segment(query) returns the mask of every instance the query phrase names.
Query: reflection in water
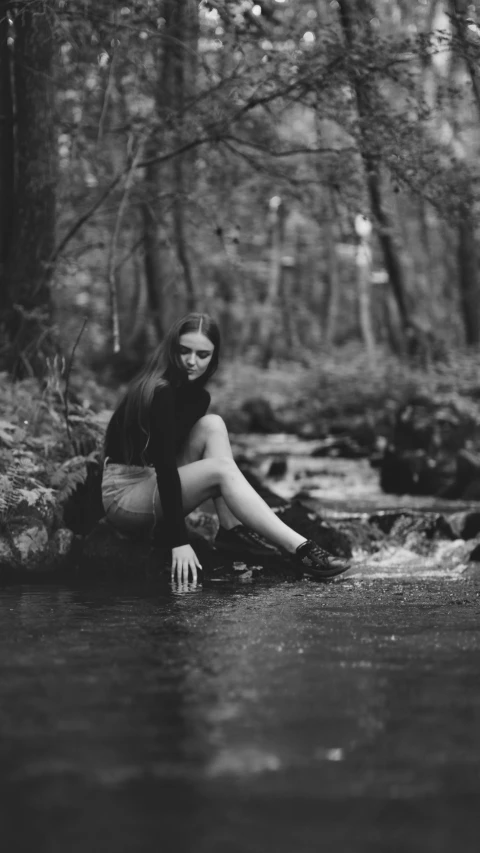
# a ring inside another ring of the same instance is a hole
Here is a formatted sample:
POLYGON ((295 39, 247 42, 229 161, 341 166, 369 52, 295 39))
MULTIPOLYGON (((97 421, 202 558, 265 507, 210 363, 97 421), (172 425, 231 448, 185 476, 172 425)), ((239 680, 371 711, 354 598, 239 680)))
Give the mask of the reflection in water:
POLYGON ((153 585, 67 589, 29 587, 4 590, 0 596, 0 744, 3 833, 10 848, 52 851, 154 851, 169 838, 168 850, 224 851, 313 851, 337 847, 343 852, 473 849, 474 812, 467 804, 480 788, 478 589, 472 579, 452 590, 437 583, 345 583, 323 586, 306 583, 232 590, 199 590, 177 595, 153 585))

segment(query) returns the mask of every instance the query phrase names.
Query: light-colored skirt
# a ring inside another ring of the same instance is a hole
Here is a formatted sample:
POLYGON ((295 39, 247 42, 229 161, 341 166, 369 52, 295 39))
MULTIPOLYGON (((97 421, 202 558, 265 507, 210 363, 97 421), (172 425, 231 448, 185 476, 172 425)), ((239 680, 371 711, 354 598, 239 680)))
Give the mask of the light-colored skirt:
POLYGON ((111 463, 107 457, 105 461, 102 482, 102 500, 107 520, 120 531, 127 534, 140 536, 151 533, 160 516, 160 504, 155 469, 148 467, 111 463))

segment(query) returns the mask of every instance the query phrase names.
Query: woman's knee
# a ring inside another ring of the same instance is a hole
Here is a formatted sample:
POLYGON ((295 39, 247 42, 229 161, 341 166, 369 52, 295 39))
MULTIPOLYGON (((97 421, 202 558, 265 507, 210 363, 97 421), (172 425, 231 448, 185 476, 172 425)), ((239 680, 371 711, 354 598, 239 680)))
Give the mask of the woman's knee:
POLYGON ((233 475, 237 474, 239 469, 232 457, 226 456, 219 456, 210 460, 214 467, 215 473, 217 476, 217 481, 220 485, 226 478, 229 478, 233 475))
POLYGON ((198 424, 202 431, 207 434, 216 433, 226 434, 227 430, 225 423, 222 417, 216 414, 208 414, 199 419, 198 424))

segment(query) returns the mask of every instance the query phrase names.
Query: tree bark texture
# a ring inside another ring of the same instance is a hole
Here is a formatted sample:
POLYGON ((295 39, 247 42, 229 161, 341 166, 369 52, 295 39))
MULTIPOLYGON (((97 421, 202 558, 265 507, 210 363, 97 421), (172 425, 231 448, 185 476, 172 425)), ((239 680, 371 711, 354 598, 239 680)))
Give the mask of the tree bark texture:
MULTIPOLYGON (((164 47, 162 76, 164 97, 163 109, 166 119, 170 116, 174 122, 174 133, 178 144, 182 142, 186 101, 194 91, 197 62, 198 18, 197 3, 192 0, 165 0, 164 5, 167 35, 167 42, 164 47)), ((187 226, 185 214, 185 201, 190 189, 192 170, 191 155, 179 155, 174 161, 173 218, 174 239, 177 257, 182 271, 186 295, 186 306, 188 311, 193 311, 196 306, 196 289, 188 249, 187 226)))
POLYGON ((8 302, 6 268, 12 237, 12 212, 14 205, 14 174, 15 170, 14 161, 14 126, 12 84, 12 60, 11 49, 8 41, 10 34, 7 3, 1 1, 0 6, 0 310, 3 311, 8 302))
POLYGON ((362 336, 366 349, 370 368, 373 369, 376 364, 376 349, 371 308, 371 250, 367 240, 362 240, 357 248, 356 259, 357 281, 359 313, 359 323, 362 336))
POLYGON ((469 14, 469 3, 465 0, 450 0, 451 17, 460 47, 461 53, 469 74, 478 113, 480 118, 480 80, 477 69, 476 56, 478 49, 477 45, 471 46, 469 42, 467 19, 469 14))
MULTIPOLYGON (((6 366, 16 374, 44 372, 44 355, 51 353, 54 345, 51 323, 52 307, 50 287, 51 263, 55 237, 56 147, 53 119, 53 86, 52 75, 53 43, 52 39, 53 11, 43 0, 28 3, 12 4, 13 26, 11 77, 15 122, 14 172, 15 180, 13 204, 8 213, 12 219, 8 245, 4 245, 4 323, 9 344, 5 359, 6 366)), ((6 71, 2 69, 3 87, 7 82, 6 71)))
POLYGON ((478 253, 476 242, 473 215, 468 209, 460 221, 458 229, 458 268, 461 308, 467 345, 472 346, 480 344, 480 316, 478 270, 478 253))
MULTIPOLYGON (((160 127, 152 143, 161 148, 169 144, 181 145, 183 139, 186 102, 194 92, 197 63, 198 19, 197 3, 192 0, 163 0, 162 11, 165 21, 164 38, 159 59, 159 78, 156 96, 157 113, 160 121, 160 127)), ((193 154, 189 153, 175 157, 173 169, 159 168, 150 170, 148 177, 148 195, 151 200, 157 195, 159 186, 170 185, 172 191, 171 218, 174 247, 177 261, 182 273, 185 295, 185 304, 188 311, 194 310, 197 302, 196 287, 188 247, 188 225, 185 214, 185 203, 190 192, 193 173, 193 154)), ((154 251, 159 252, 151 239, 149 243, 151 259, 154 251)), ((162 265, 160 259, 155 264, 158 270, 162 265)), ((161 287, 161 282, 157 282, 156 291, 161 287)), ((155 203, 158 216, 160 211, 155 203)), ((149 292, 153 293, 151 283, 149 292)))
POLYGON ((336 246, 337 242, 337 213, 333 194, 331 189, 326 196, 325 224, 323 229, 327 258, 327 272, 326 289, 323 313, 324 317, 323 332, 326 346, 330 347, 334 344, 340 305, 340 290, 341 286, 339 265, 336 246))
POLYGON ((161 257, 158 242, 158 224, 152 204, 146 199, 142 204, 145 276, 147 288, 148 303, 152 320, 158 340, 162 340, 166 330, 164 320, 164 296, 162 284, 164 278, 161 265, 161 257))
MULTIPOLYGON (((361 69, 352 68, 351 78, 356 99, 359 122, 359 133, 360 151, 365 170, 367 188, 372 214, 378 226, 378 238, 401 320, 402 327, 406 331, 409 325, 409 313, 407 304, 405 275, 393 234, 393 225, 384 202, 382 185, 380 152, 374 148, 368 128, 372 118, 370 83, 362 77, 361 69)), ((368 0, 360 0, 354 4, 351 0, 338 0, 341 25, 347 46, 352 49, 360 39, 364 40, 369 38, 369 21, 372 14, 368 0)))
POLYGON ((264 368, 268 367, 275 353, 275 338, 281 325, 280 320, 279 303, 282 285, 282 263, 284 228, 284 207, 279 197, 274 197, 271 201, 269 217, 270 221, 271 239, 268 282, 265 300, 261 308, 261 321, 259 338, 261 347, 261 363, 264 368))

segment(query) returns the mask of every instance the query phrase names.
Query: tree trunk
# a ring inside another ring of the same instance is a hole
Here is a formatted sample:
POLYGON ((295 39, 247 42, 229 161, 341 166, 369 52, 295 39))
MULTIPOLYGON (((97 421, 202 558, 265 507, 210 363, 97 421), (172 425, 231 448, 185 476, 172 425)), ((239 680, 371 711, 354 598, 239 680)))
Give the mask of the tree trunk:
POLYGON ((0 311, 3 312, 8 304, 7 279, 6 275, 9 250, 11 246, 12 234, 12 212, 14 205, 14 176, 15 172, 14 157, 14 129, 12 83, 11 50, 8 43, 10 32, 10 27, 7 14, 7 3, 1 1, 0 6, 0 311))
POLYGON ((6 286, 6 305, 4 317, 9 345, 4 357, 4 365, 16 375, 30 374, 41 375, 45 368, 45 356, 51 353, 55 347, 54 335, 51 325, 52 307, 50 284, 52 272, 50 262, 54 247, 55 230, 56 160, 56 142, 53 120, 53 91, 52 72, 53 46, 52 37, 53 13, 47 3, 21 3, 17 8, 13 26, 13 82, 16 126, 15 139, 15 196, 13 208, 11 241, 5 270, 6 286))
POLYGON ((480 81, 477 69, 477 56, 478 48, 476 39, 474 45, 470 45, 468 34, 468 27, 469 5, 468 0, 449 0, 451 12, 451 17, 459 43, 462 57, 464 61, 468 71, 472 85, 473 92, 478 112, 480 117, 480 81))
MULTIPOLYGON (((165 37, 162 57, 160 86, 157 95, 157 109, 167 132, 171 129, 171 136, 178 146, 183 142, 185 108, 187 99, 194 93, 197 63, 198 17, 198 6, 195 0, 164 0, 163 13, 165 20, 165 37)), ((193 154, 178 155, 173 165, 173 195, 172 218, 174 242, 177 259, 182 271, 186 297, 186 306, 188 311, 194 311, 197 302, 196 289, 188 248, 188 229, 185 214, 185 202, 188 197, 192 178, 193 154)))
POLYGON ((363 341, 366 347, 369 365, 372 370, 376 366, 376 350, 371 309, 371 259, 372 255, 370 247, 367 240, 361 240, 357 248, 356 257, 357 282, 359 313, 359 323, 363 341))
POLYGON ((261 346, 261 361, 262 367, 268 367, 274 354, 274 342, 275 332, 279 327, 279 300, 282 283, 282 256, 284 216, 283 205, 280 198, 276 196, 270 200, 270 209, 271 241, 267 293, 261 309, 261 321, 259 338, 261 346))
POLYGON ((324 304, 324 318, 323 331, 326 346, 330 347, 334 344, 340 305, 340 275, 337 251, 337 214, 335 200, 332 191, 327 194, 326 215, 324 227, 324 238, 327 254, 327 286, 324 304))
MULTIPOLYGON (((355 70, 352 74, 352 84, 355 94, 359 119, 360 141, 360 151, 364 165, 368 192, 372 214, 378 225, 378 236, 384 259, 385 267, 388 273, 404 332, 409 328, 409 314, 407 305, 405 275, 393 234, 393 226, 383 200, 380 152, 373 149, 371 139, 368 130, 373 120, 369 84, 355 70)), ((341 23, 346 44, 353 49, 360 38, 370 38, 369 22, 372 15, 369 0, 362 0, 354 6, 351 0, 338 0, 341 23), (364 25, 361 31, 354 19, 354 7, 360 18, 360 23, 364 25)))
POLYGON ((403 330, 407 331, 410 321, 409 312, 407 307, 405 275, 393 234, 393 225, 383 203, 380 167, 368 153, 364 151, 363 156, 367 174, 367 180, 371 209, 378 226, 378 237, 382 251, 385 265, 396 302, 403 330))
POLYGON ((148 198, 142 205, 145 274, 147 288, 148 302, 156 334, 159 341, 163 339, 165 332, 163 294, 163 279, 158 240, 158 225, 154 210, 148 198))
POLYGON ((185 213, 184 165, 182 161, 183 155, 179 155, 174 164, 175 183, 173 209, 173 219, 176 251, 178 260, 182 269, 186 293, 186 307, 189 312, 194 311, 196 306, 196 290, 187 247, 185 213))
POLYGON ((458 233, 458 266, 461 308, 467 345, 472 346, 480 343, 480 314, 479 303, 480 291, 478 277, 478 254, 476 245, 473 216, 470 207, 465 212, 459 224, 458 233))

